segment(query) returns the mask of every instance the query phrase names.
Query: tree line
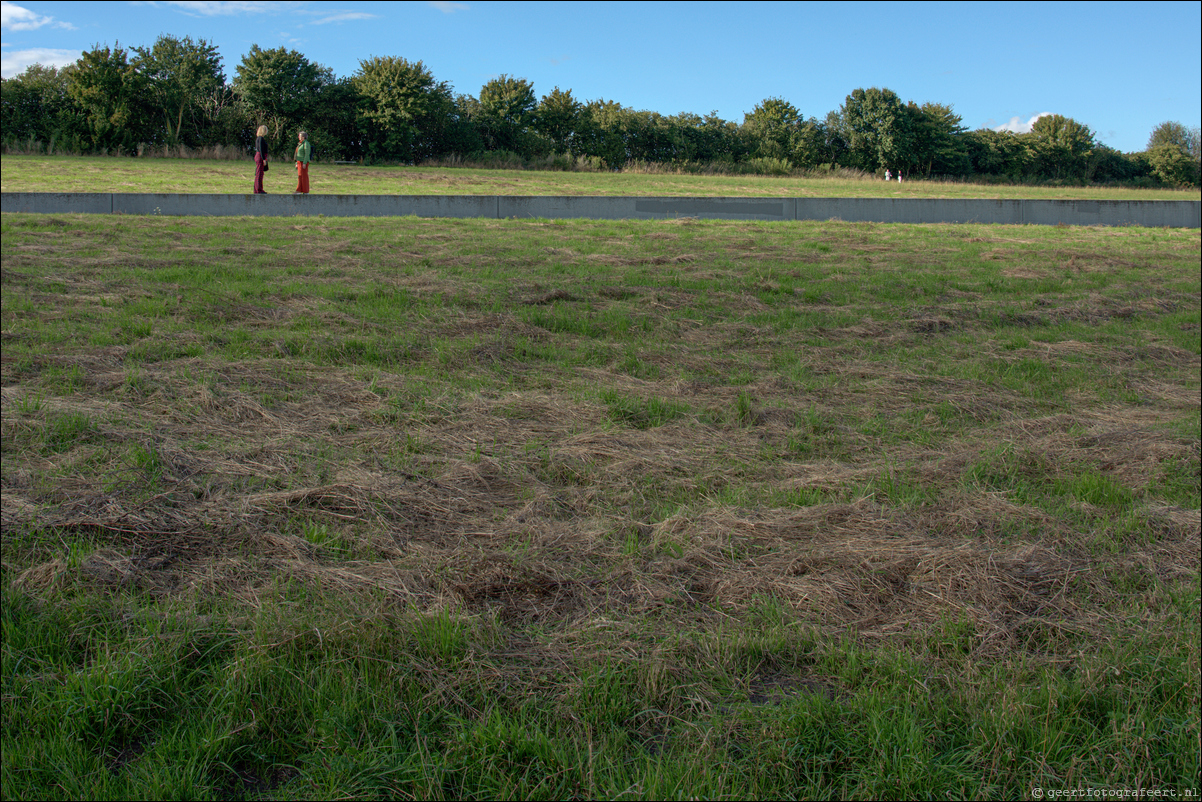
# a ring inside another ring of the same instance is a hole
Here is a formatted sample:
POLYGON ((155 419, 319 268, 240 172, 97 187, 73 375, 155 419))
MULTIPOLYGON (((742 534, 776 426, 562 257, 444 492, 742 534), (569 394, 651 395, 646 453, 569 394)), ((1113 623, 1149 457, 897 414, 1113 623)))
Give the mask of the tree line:
POLYGON ((528 80, 504 75, 484 83, 477 96, 456 93, 420 62, 389 56, 363 59, 354 75, 342 78, 293 49, 251 47, 227 82, 218 49, 205 40, 161 35, 151 47, 97 46, 63 69, 34 65, 2 84, 2 138, 6 151, 40 147, 67 153, 133 154, 187 148, 250 152, 256 127, 267 124, 272 152, 290 151, 297 130, 307 130, 317 159, 417 163, 455 158, 574 169, 620 169, 642 164, 686 171, 776 174, 840 168, 876 173, 887 169, 912 177, 980 178, 1013 181, 1198 186, 1200 171, 1200 129, 1166 121, 1152 131, 1145 151, 1125 154, 1100 143, 1087 125, 1060 115, 1040 116, 1029 133, 967 129, 949 104, 904 102, 888 88, 855 88, 840 107, 821 118, 807 117, 788 100, 767 97, 737 124, 717 116, 637 110, 606 99, 582 101, 558 87, 539 98, 528 80))

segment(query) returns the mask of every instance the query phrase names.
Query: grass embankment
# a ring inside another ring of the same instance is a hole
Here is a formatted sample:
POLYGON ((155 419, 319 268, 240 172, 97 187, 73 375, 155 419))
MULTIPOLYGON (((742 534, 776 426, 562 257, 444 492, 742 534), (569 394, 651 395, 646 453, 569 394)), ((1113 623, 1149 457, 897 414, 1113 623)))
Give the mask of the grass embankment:
POLYGON ((1012 798, 1071 787, 1183 790, 1199 786, 1199 232, 1181 230, 673 222, 107 218, 3 216, 3 785, 6 798, 263 797, 1012 798))
MULTIPOLYGON (((414 195, 521 195, 853 197, 1138 200, 1199 200, 1202 190, 1157 190, 1110 187, 1034 187, 931 181, 886 182, 871 179, 728 176, 492 170, 461 168, 314 164, 309 168, 313 194, 414 195)), ((241 161, 4 155, 0 164, 0 189, 5 192, 250 193, 253 183, 254 161, 241 161)), ((269 193, 291 193, 297 184, 293 163, 285 159, 274 161, 264 183, 269 193)))

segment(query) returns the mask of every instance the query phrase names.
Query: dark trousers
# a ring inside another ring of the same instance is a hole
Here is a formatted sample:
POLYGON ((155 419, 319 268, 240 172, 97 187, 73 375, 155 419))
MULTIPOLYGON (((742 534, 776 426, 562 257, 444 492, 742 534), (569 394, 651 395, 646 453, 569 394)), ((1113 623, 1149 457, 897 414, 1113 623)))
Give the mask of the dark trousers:
POLYGON ((263 158, 261 154, 257 153, 255 155, 256 172, 255 170, 254 191, 255 194, 266 194, 263 185, 263 178, 267 162, 263 158))

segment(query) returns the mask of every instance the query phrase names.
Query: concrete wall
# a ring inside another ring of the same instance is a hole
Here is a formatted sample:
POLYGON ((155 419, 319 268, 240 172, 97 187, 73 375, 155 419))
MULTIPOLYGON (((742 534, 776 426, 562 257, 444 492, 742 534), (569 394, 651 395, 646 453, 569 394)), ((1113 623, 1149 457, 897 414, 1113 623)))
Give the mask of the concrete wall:
POLYGON ((906 223, 955 223, 1136 226, 1202 228, 1202 201, 1038 200, 850 198, 725 198, 703 197, 522 196, 447 195, 443 196, 242 194, 2 193, 0 207, 4 212, 227 216, 390 216, 515 218, 668 219, 684 217, 739 220, 840 220, 852 222, 906 223))

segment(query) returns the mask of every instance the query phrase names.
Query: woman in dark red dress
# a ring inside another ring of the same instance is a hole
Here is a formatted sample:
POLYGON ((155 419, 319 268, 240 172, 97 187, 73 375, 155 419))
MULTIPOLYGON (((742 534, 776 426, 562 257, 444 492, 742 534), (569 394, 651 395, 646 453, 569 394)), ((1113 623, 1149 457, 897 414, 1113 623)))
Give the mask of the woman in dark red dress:
POLYGON ((265 138, 268 132, 267 126, 261 125, 257 130, 257 135, 255 147, 255 160, 256 168, 254 186, 254 194, 266 194, 263 185, 263 176, 267 169, 268 159, 266 142, 265 138))

